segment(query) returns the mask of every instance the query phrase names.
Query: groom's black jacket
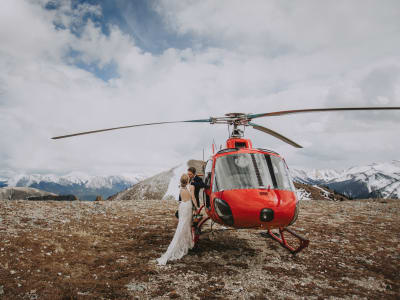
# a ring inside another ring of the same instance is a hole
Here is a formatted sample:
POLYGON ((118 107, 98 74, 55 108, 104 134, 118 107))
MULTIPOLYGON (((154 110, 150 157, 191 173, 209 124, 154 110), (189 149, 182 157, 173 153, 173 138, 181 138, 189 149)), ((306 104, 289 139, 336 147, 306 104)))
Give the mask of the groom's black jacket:
POLYGON ((199 194, 199 192, 201 188, 205 188, 205 185, 203 181, 199 176, 195 175, 192 180, 191 183, 195 188, 194 191, 195 199, 196 197, 197 206, 200 207, 199 194))

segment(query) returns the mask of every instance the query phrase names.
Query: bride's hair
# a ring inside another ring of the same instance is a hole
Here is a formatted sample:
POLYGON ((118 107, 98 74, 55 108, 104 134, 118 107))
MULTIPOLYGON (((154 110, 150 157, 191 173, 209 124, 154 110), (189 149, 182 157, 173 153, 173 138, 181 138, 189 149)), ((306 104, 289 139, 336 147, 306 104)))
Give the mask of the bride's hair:
POLYGON ((187 174, 183 174, 180 179, 180 185, 182 188, 186 187, 186 184, 187 186, 189 180, 189 176, 187 174))

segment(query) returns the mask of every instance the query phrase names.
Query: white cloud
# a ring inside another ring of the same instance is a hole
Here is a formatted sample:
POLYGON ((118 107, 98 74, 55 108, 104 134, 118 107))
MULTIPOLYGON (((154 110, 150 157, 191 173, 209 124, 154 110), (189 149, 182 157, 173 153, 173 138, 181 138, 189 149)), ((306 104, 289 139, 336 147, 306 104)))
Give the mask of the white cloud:
POLYGON ((291 51, 314 51, 326 47, 341 47, 367 39, 380 37, 382 33, 394 36, 399 27, 398 1, 387 1, 384 5, 375 1, 363 1, 362 5, 357 1, 346 1, 324 2, 316 0, 303 2, 283 1, 254 1, 244 4, 241 0, 203 1, 162 1, 156 6, 158 11, 168 22, 172 30, 182 33, 190 33, 208 39, 212 38, 215 43, 224 45, 228 42, 230 47, 248 49, 259 47, 265 53, 271 50, 265 47, 267 46, 287 48, 291 51))
MULTIPOLYGON (((181 34, 191 34, 198 45, 185 49, 170 48, 158 55, 140 50, 132 36, 122 32, 118 26, 108 24, 109 34, 105 35, 96 21, 83 21, 86 15, 103 16, 100 7, 83 4, 72 10, 69 1, 57 1, 58 8, 53 10, 42 9, 47 1, 11 1, 5 1, 0 12, 0 136, 0 168, 10 168, 23 171, 50 171, 60 173, 74 171, 93 173, 154 172, 180 164, 184 156, 201 158, 203 146, 209 151, 213 137, 220 145, 227 136, 227 128, 202 124, 180 124, 139 128, 54 141, 49 137, 80 131, 146 122, 193 119, 220 116, 228 112, 264 112, 299 108, 345 106, 400 105, 400 88, 398 48, 400 41, 394 30, 400 25, 394 8, 375 6, 377 2, 368 2, 360 7, 355 0, 321 6, 319 1, 301 5, 282 1, 256 2, 250 6, 238 1, 194 2, 190 5, 179 2, 159 2, 156 8, 172 29, 181 34), (77 67, 76 63, 93 64, 101 68, 111 64, 115 65, 118 77, 103 82, 96 74, 77 67), (56 29, 54 24, 63 24, 67 29, 56 29), (75 50, 76 56, 68 55, 75 50)), ((308 148, 296 150, 265 134, 249 129, 245 132, 257 146, 274 148, 286 156, 289 164, 310 166, 345 165, 381 160, 383 152, 387 159, 398 158, 397 150, 400 145, 395 137, 398 130, 397 113, 350 113, 299 115, 257 120, 260 124, 276 130, 308 148)))

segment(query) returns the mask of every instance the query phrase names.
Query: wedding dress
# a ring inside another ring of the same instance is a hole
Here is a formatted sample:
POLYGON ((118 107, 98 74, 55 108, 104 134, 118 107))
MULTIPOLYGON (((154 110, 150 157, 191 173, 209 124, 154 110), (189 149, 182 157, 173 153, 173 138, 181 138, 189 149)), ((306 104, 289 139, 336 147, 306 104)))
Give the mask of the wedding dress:
POLYGON ((183 201, 180 202, 178 212, 179 210, 179 220, 178 225, 173 238, 167 250, 161 257, 157 259, 158 265, 166 265, 168 260, 177 260, 181 258, 188 253, 188 250, 194 247, 191 229, 192 221, 192 201, 189 200, 185 202, 183 201))

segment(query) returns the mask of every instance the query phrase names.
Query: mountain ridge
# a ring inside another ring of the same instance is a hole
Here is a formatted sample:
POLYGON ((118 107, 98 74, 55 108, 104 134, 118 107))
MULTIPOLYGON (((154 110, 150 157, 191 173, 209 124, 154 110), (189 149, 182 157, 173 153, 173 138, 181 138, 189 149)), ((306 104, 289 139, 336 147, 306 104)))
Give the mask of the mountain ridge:
POLYGON ((354 166, 344 170, 325 169, 321 170, 314 169, 306 170, 292 169, 291 172, 294 181, 305 184, 325 186, 351 198, 391 198, 400 199, 400 160, 393 160, 392 162, 374 163, 362 166, 354 166))

